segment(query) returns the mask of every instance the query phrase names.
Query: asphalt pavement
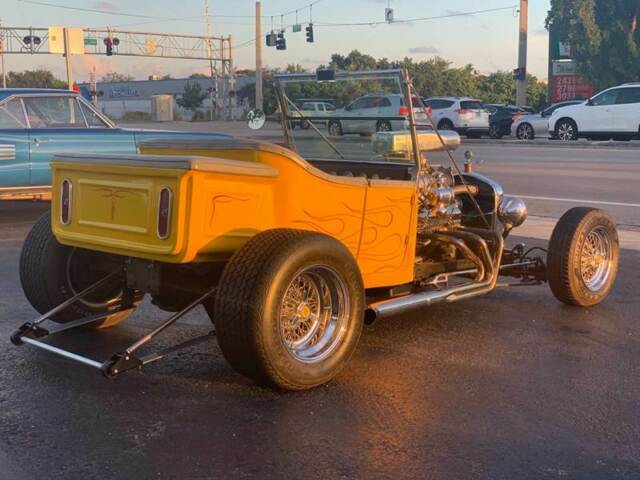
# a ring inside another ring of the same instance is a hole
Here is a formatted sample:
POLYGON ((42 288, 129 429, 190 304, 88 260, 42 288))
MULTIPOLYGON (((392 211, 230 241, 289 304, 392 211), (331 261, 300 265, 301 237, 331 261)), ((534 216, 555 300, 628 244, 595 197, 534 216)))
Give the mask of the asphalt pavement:
MULTIPOLYGON (((183 351, 143 370, 108 381, 92 370, 34 350, 10 345, 7 337, 16 326, 36 315, 21 293, 17 268, 20 247, 30 225, 49 207, 43 203, 0 202, 0 336, 5 346, 0 352, 0 479, 86 479, 333 478, 523 479, 640 479, 640 297, 638 293, 640 249, 633 247, 623 249, 619 277, 610 299, 593 309, 570 308, 555 301, 547 286, 505 289, 464 303, 438 306, 367 326, 355 356, 333 383, 308 392, 282 393, 258 387, 234 372, 223 359, 215 341, 183 351)), ((475 146, 476 158, 486 160, 477 168, 503 182, 507 192, 539 198, 530 201, 534 224, 553 219, 574 199, 625 204, 600 206, 611 209, 629 237, 636 238, 637 215, 639 199, 633 188, 640 171, 639 158, 618 153, 585 154, 502 146, 475 146)), ((102 359, 136 339, 167 316, 146 302, 131 319, 108 331, 68 332, 57 341, 66 348, 102 359)), ((208 331, 212 327, 204 311, 199 309, 158 339, 159 348, 208 331)), ((543 240, 519 237, 511 240, 543 245, 543 240)))

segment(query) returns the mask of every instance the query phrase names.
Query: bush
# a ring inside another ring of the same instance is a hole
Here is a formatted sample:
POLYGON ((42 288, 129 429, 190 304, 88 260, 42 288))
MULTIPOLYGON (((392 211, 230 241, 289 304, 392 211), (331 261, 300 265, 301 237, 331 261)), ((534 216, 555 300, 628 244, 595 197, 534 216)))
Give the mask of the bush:
POLYGON ((198 121, 208 121, 209 119, 209 112, 202 110, 194 110, 193 115, 191 119, 191 121, 195 122, 198 121))
POLYGON ((148 112, 136 111, 128 111, 130 112, 126 112, 122 118, 122 120, 129 121, 150 121, 151 117, 149 113, 148 112))

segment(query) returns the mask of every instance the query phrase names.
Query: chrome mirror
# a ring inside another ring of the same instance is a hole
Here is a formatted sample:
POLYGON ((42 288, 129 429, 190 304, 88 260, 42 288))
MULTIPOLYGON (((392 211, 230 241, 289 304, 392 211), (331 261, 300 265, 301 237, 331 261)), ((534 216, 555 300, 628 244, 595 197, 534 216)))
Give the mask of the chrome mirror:
POLYGON ((261 129, 264 125, 266 121, 266 117, 263 111, 259 109, 255 109, 248 112, 247 116, 248 124, 249 128, 253 130, 257 130, 261 129))

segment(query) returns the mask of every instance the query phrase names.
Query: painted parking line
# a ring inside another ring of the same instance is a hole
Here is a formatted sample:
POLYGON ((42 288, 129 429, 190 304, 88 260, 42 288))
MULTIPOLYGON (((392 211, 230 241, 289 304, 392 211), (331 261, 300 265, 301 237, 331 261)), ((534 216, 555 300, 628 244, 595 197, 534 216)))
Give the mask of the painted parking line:
POLYGON ((588 200, 583 199, 561 198, 538 196, 516 195, 520 198, 533 200, 552 201, 556 202, 577 203, 584 204, 582 203, 592 204, 613 206, 628 207, 640 208, 640 204, 633 203, 615 202, 606 201, 588 200))
MULTIPOLYGON (((553 230, 558 220, 554 218, 530 216, 523 225, 513 230, 513 236, 543 240, 549 240, 553 230)), ((640 251, 640 232, 619 227, 618 231, 620 244, 621 248, 629 250, 640 251)))

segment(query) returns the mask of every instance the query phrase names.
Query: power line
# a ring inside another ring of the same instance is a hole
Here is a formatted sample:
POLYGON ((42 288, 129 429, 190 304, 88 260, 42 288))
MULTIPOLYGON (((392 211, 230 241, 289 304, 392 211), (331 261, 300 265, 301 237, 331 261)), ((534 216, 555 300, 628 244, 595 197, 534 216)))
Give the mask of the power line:
MULTIPOLYGON (((517 9, 518 5, 511 5, 513 6, 499 7, 490 9, 453 13, 435 16, 406 19, 395 20, 391 23, 408 23, 458 17, 497 12, 517 9)), ((314 22, 314 26, 319 27, 330 27, 353 26, 370 26, 385 25, 389 23, 386 21, 361 22, 343 23, 321 22, 314 22)), ((242 48, 250 45, 259 39, 253 38, 238 44, 233 48, 242 48)), ((288 25, 282 29, 286 30, 293 25, 288 25)), ((317 0, 316 3, 323 0, 317 0)))
MULTIPOLYGON (((490 9, 453 13, 436 16, 412 18, 406 19, 395 19, 392 23, 409 23, 432 20, 474 15, 509 10, 513 10, 519 7, 517 5, 510 5, 512 6, 500 7, 490 9)), ((385 20, 382 21, 338 23, 328 22, 316 22, 315 25, 331 27, 336 26, 376 26, 390 23, 385 20)))
POLYGON ((92 13, 96 13, 109 15, 149 19, 162 20, 184 20, 190 18, 192 19, 197 17, 171 18, 173 17, 160 17, 141 14, 137 14, 122 12, 104 10, 70 6, 34 0, 18 0, 19 2, 55 8, 92 13))
MULTIPOLYGON (((36 0, 17 0, 18 2, 61 9, 116 16, 148 19, 157 20, 158 22, 165 21, 190 21, 200 23, 204 22, 201 15, 184 17, 169 17, 155 16, 118 11, 112 11, 92 8, 80 7, 76 7, 55 3, 36 0)), ((272 15, 266 15, 265 17, 287 16, 302 10, 310 9, 316 4, 325 0, 315 0, 315 1, 290 11, 272 15)), ((245 18, 249 19, 254 18, 254 15, 235 15, 211 14, 211 18, 245 18)), ((138 23, 141 25, 146 23, 138 23)), ((250 25, 248 22, 246 25, 250 25)))

